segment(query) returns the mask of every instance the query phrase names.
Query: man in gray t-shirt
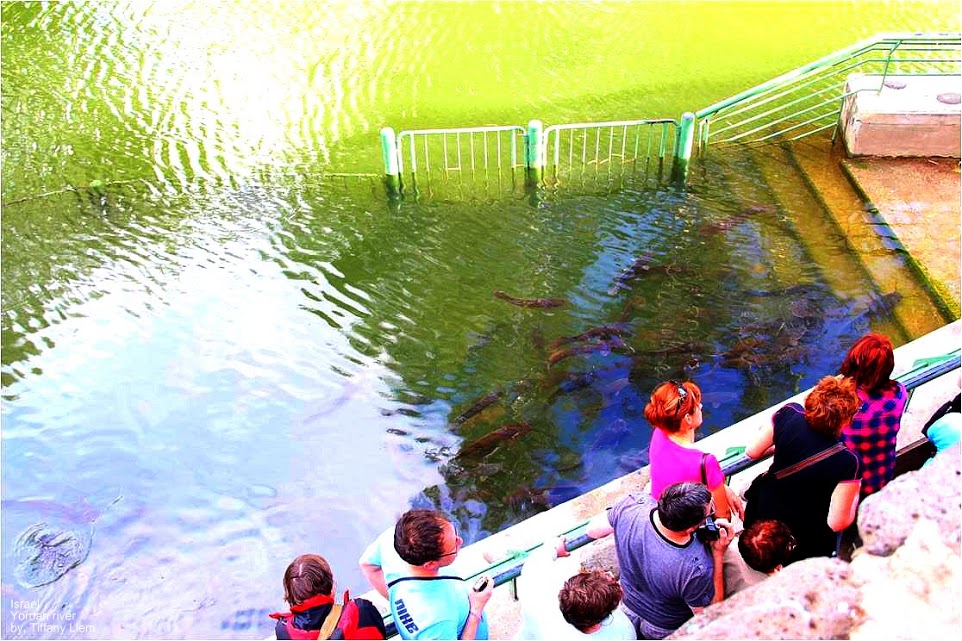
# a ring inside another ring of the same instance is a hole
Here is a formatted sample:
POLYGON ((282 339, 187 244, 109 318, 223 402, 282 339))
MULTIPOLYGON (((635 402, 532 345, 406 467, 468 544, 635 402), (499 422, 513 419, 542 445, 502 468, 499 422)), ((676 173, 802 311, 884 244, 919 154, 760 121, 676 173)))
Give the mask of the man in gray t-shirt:
POLYGON ((640 638, 662 638, 672 633, 701 609, 724 598, 723 557, 732 535, 730 524, 723 519, 714 520, 711 493, 704 484, 687 482, 672 485, 665 489, 656 505, 649 496, 637 497, 630 495, 619 501, 605 513, 597 516, 589 523, 587 534, 594 539, 614 533, 623 594, 623 607, 634 624, 640 638), (717 540, 702 542, 694 533, 704 529, 709 517, 717 527, 717 540))

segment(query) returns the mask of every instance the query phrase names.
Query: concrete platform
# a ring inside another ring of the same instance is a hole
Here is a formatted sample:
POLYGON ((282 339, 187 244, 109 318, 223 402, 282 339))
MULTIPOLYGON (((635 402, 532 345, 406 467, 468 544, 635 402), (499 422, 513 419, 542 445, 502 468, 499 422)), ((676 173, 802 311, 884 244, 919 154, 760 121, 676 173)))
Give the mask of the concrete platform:
POLYGON ((934 157, 940 156, 959 157, 962 144, 962 105, 959 100, 962 89, 962 78, 947 76, 889 76, 854 74, 847 81, 841 119, 843 127, 842 135, 849 155, 856 156, 934 157))

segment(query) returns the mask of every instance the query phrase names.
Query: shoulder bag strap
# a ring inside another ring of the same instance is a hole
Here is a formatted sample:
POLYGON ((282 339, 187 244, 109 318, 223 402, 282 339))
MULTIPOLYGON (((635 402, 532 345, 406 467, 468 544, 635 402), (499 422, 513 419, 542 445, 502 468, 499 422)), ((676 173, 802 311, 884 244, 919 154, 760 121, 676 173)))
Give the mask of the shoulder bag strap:
POLYGON ((700 463, 701 478, 703 484, 708 485, 706 465, 706 462, 708 454, 703 452, 700 463))
POLYGON ((844 450, 845 446, 841 443, 836 444, 809 457, 799 462, 785 468, 774 473, 776 479, 780 480, 790 475, 800 471, 810 466, 823 460, 836 453, 844 450))
POLYGON ((319 631, 319 635, 317 638, 320 640, 325 640, 330 639, 332 633, 339 622, 344 605, 343 604, 335 603, 332 607, 319 631))

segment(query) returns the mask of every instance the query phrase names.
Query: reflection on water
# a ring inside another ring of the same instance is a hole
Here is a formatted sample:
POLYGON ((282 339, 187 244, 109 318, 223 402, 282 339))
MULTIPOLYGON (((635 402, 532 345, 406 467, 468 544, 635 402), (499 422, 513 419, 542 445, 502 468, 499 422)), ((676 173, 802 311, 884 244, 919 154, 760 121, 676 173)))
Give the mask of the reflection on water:
POLYGON ((290 558, 310 550, 328 556, 344 588, 364 589, 355 561, 363 546, 410 504, 440 506, 458 516, 469 539, 481 537, 645 463, 648 432, 641 413, 651 387, 667 377, 694 377, 706 392, 706 431, 716 430, 792 394, 838 366, 838 354, 869 327, 890 333, 898 344, 910 339, 890 313, 893 305, 908 305, 935 328, 943 321, 914 295, 908 272, 897 292, 877 291, 838 234, 822 234, 815 248, 804 230, 821 214, 774 198, 749 158, 730 158, 697 172, 688 190, 623 185, 612 193, 550 191, 502 199, 390 201, 367 175, 378 170, 377 128, 404 127, 666 116, 703 104, 909 18, 937 29, 955 13, 947 4, 888 3, 863 17, 853 3, 779 6, 799 16, 790 34, 774 34, 768 5, 690 4, 221 3, 168 3, 3 3, 2 434, 4 624, 11 600, 38 601, 41 613, 68 610, 82 626, 69 631, 11 630, 10 638, 263 637, 271 630, 265 613, 281 606, 280 578, 290 558), (88 557, 58 581, 32 590, 14 575, 17 536, 41 521, 61 530, 90 532, 88 557), (731 21, 766 23, 765 39, 745 39, 739 56, 721 56, 731 21), (667 27, 699 28, 697 65, 667 27), (812 261, 813 251, 839 257, 828 272, 812 261), (557 299, 558 305, 515 305, 510 299, 557 299), (653 74, 659 60, 680 61, 670 74, 653 74))

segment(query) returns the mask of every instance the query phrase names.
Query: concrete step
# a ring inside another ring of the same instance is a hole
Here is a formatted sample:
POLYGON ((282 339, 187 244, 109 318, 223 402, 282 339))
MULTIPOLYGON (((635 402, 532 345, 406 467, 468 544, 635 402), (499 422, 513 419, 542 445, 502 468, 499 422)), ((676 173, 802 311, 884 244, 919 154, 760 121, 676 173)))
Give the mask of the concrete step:
POLYGON ((862 266, 876 284, 880 293, 898 292, 902 297, 893 314, 909 338, 914 338, 935 330, 956 317, 945 314, 945 309, 927 282, 913 267, 912 259, 893 232, 874 212, 870 211, 838 165, 844 156, 840 145, 833 146, 829 139, 813 137, 792 144, 783 150, 798 170, 797 175, 799 182, 791 189, 800 189, 803 184, 806 191, 822 205, 836 228, 843 233, 862 266))
MULTIPOLYGON (((812 261, 819 265, 826 281, 838 295, 842 296, 853 289, 853 283, 868 280, 879 294, 890 293, 866 267, 857 252, 837 252, 831 243, 825 243, 825 238, 843 236, 853 246, 846 229, 840 226, 832 215, 826 215, 827 206, 816 195, 797 167, 790 152, 779 145, 768 145, 755 148, 753 155, 758 171, 765 179, 797 233, 812 261)), ((898 343, 910 340, 913 336, 905 323, 904 315, 897 308, 892 316, 893 321, 877 325, 876 329, 889 335, 898 343)))
POLYGON ((931 291, 933 298, 943 309, 945 320, 954 320, 960 316, 960 256, 962 252, 962 234, 960 230, 960 180, 959 163, 956 159, 933 158, 847 158, 841 160, 841 168, 869 211, 874 213, 875 227, 891 237, 894 244, 904 249, 907 256, 931 291))

